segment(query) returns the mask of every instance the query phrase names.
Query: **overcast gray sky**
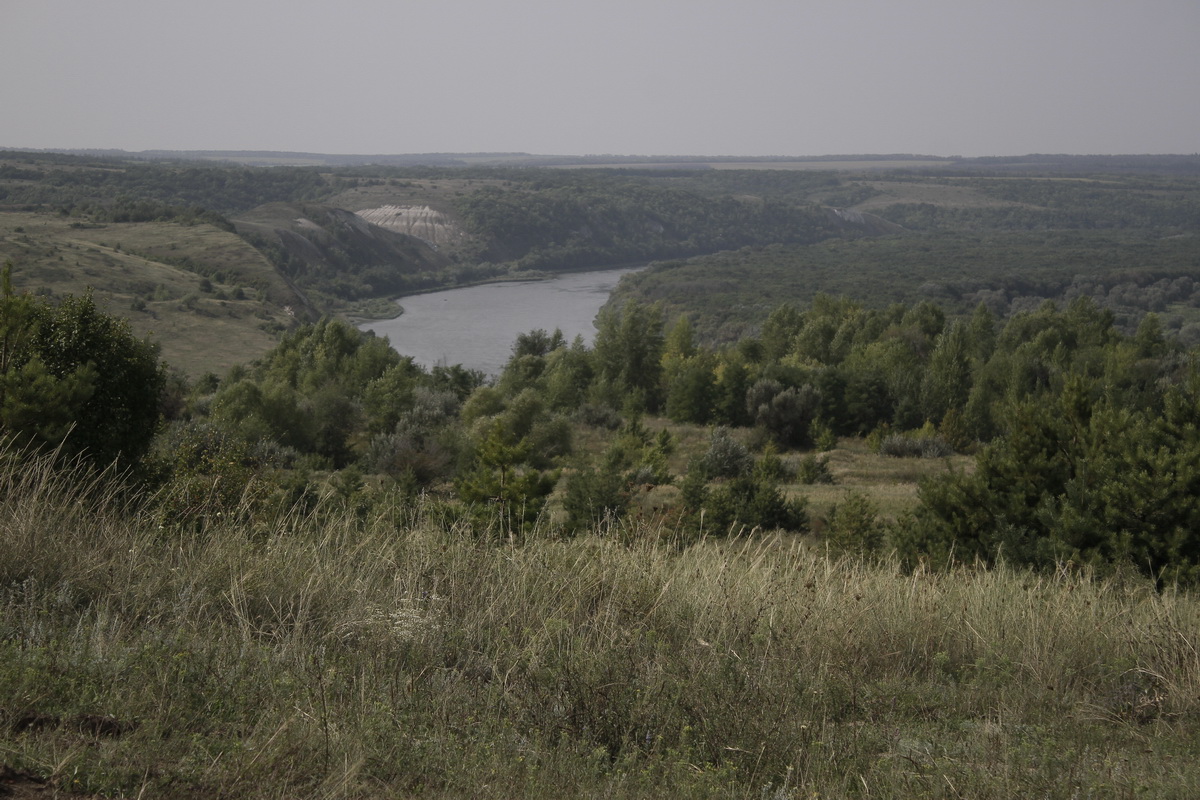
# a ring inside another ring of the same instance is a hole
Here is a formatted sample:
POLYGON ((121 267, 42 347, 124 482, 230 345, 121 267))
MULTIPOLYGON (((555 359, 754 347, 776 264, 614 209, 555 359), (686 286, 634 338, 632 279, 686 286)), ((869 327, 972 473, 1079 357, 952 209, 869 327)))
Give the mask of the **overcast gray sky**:
POLYGON ((1200 151, 1200 3, 1195 0, 821 0, 338 0, 0 0, 0 146, 37 148, 242 149, 361 153, 520 151, 547 154, 819 155, 853 153, 909 153, 976 156, 1039 153, 1194 153, 1200 151))

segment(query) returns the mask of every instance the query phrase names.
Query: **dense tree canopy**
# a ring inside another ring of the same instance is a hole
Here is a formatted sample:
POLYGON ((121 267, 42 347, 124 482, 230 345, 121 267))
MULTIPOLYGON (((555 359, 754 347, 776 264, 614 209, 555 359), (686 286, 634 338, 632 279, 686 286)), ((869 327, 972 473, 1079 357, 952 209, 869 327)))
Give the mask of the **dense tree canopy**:
POLYGON ((61 446, 102 466, 116 460, 129 465, 147 451, 160 418, 160 399, 165 383, 165 370, 152 343, 134 337, 128 323, 98 311, 90 296, 67 298, 57 307, 12 290, 9 264, 4 267, 0 314, 0 432, 20 443, 51 447, 61 446))

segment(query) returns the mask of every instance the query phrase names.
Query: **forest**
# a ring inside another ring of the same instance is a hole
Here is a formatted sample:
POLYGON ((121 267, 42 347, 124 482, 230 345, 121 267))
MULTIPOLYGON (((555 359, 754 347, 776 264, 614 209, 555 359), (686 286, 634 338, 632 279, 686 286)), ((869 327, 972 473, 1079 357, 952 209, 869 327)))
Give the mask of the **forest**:
MULTIPOLYGON (((95 293, 31 292, 18 284, 43 213, 86 225, 132 225, 35 194, 54 158, 0 176, 26 186, 0 294, 0 784, 99 796, 698 796, 1190 796, 1200 783, 1199 721, 1200 377, 1196 361, 1197 253, 1187 176, 1123 173, 1070 181, 888 173, 740 172, 412 171, 404 180, 375 167, 234 181, 246 203, 335 205, 312 191, 366 194, 443 191, 475 238, 429 256, 522 271, 543 253, 657 253, 665 258, 626 283, 599 316, 593 343, 537 328, 517 337, 504 370, 494 378, 456 366, 425 367, 321 308, 339 272, 326 260, 323 290, 284 273, 312 312, 288 318, 260 354, 221 372, 180 370, 124 316, 105 310, 95 293), (930 185, 959 192, 957 204, 917 211, 879 197, 919 197, 930 185), (820 195, 853 199, 867 221, 845 227, 820 195), (1108 201, 1117 186, 1146 202, 1108 201), (1019 220, 1011 204, 1044 210, 1019 220)), ((147 176, 145 197, 195 216, 158 224, 217 228, 223 237, 269 212, 227 218, 235 230, 200 217, 230 210, 181 205, 184 191, 147 176)), ((235 289, 227 274, 198 275, 214 294, 235 289)), ((83 199, 100 177, 64 188, 83 199)))

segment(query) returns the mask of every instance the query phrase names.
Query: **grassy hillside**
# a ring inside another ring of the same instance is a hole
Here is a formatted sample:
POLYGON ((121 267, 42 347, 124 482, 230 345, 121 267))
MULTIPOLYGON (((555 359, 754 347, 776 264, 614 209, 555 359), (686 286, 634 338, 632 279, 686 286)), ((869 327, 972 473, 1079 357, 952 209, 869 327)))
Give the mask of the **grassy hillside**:
POLYGON ((164 534, 163 519, 94 482, 33 464, 18 470, 7 454, 0 461, 0 511, 8 521, 0 546, 0 787, 91 796, 384 797, 959 797, 1194 796, 1200 786, 1200 663, 1196 658, 1200 606, 1191 594, 1154 591, 1149 583, 1127 576, 1102 581, 1068 568, 1047 576, 1009 570, 900 573, 893 565, 830 559, 802 545, 770 538, 704 542, 682 550, 661 546, 673 533, 636 521, 563 542, 544 529, 517 545, 489 542, 485 528, 449 522, 435 501, 395 501, 362 518, 330 497, 304 514, 229 518, 164 534))
POLYGON ((373 316, 395 312, 388 299, 402 293, 493 279, 711 251, 736 245, 864 233, 809 206, 803 193, 830 180, 825 174, 788 177, 696 176, 680 182, 675 172, 641 171, 629 174, 482 167, 348 166, 253 168, 195 161, 136 161, 110 154, 69 155, 5 152, 0 153, 0 256, 14 260, 16 288, 58 296, 92 287, 103 308, 130 317, 138 331, 157 333, 169 361, 191 374, 224 369, 264 353, 277 330, 324 313, 373 316))
POLYGON ((624 287, 623 295, 665 300, 676 312, 688 312, 709 340, 731 340, 760 323, 772 303, 804 302, 816 292, 849 293, 869 304, 930 298, 952 305, 985 300, 1001 315, 1042 298, 1092 294, 1132 320, 1147 310, 1170 311, 1176 330, 1196 323, 1183 292, 1158 282, 1197 277, 1193 240, 1200 214, 1196 159, 1185 157, 1030 157, 1022 159, 937 159, 908 156, 781 159, 544 158, 521 153, 367 159, 300 155, 308 167, 285 166, 287 153, 228 154, 235 158, 265 158, 276 167, 250 167, 212 161, 221 153, 148 154, 140 161, 118 153, 69 154, 4 152, 0 160, 0 247, 16 264, 18 287, 61 293, 92 285, 104 306, 114 311, 146 303, 131 317, 139 330, 162 330, 168 357, 193 375, 263 353, 271 332, 319 314, 378 315, 391 312, 390 296, 424 289, 615 264, 701 257, 699 261, 650 270, 624 287), (239 287, 257 290, 261 308, 235 296, 239 287), (204 319, 213 320, 211 341, 199 342, 204 319), (201 278, 214 285, 213 293, 199 291, 201 278), (167 286, 157 295, 134 287, 167 286))
POLYGON ((236 219, 234 231, 265 252, 283 275, 305 290, 312 302, 326 311, 342 310, 345 303, 396 295, 445 268, 450 263, 429 244, 416 237, 373 224, 352 212, 326 205, 303 205, 275 203, 258 207, 236 219))
MULTIPOLYGON (((636 303, 602 317, 593 349, 536 330, 516 340, 511 360, 494 384, 459 368, 423 369, 337 319, 296 327, 255 364, 177 392, 150 454, 120 479, 59 456, 0 449, 0 794, 106 797, 962 797, 1194 796, 1200 788, 1199 550, 1194 545, 1200 388, 1194 357, 1151 316, 1127 337, 1094 302, 1000 319, 982 310, 964 323, 930 302, 888 310, 824 298, 805 314, 779 309, 761 335, 715 351, 695 343, 692 329, 636 303)), ((376 224, 324 203, 275 202, 207 222, 191 212, 141 221, 12 208, 0 239, 29 287, 64 294, 96 282, 134 316, 181 325, 174 346, 183 359, 225 359, 302 314, 308 301, 346 302, 388 252, 447 259, 429 273, 455 278, 453 211, 473 187, 463 182, 342 187, 372 210, 417 206, 420 191, 450 192, 412 214, 382 211, 376 224), (294 242, 296 251, 254 247, 230 229, 294 242), (344 296, 321 294, 340 279, 344 296)), ((1014 310, 1044 289, 1097 293, 1106 274, 1105 301, 1196 308, 1195 235, 1170 220, 1145 231, 1146 210, 1175 219, 1152 195, 1124 226, 1117 205, 1087 201, 1109 230, 1009 230, 1041 184, 1029 181, 996 202, 985 185, 957 191, 938 212, 886 204, 840 239, 744 250, 649 270, 655 279, 717 263, 723 270, 686 297, 728 306, 722 325, 744 324, 737 291, 773 308, 783 291, 846 282, 872 304, 937 292, 949 311, 983 300, 1014 310), (885 215, 928 222, 925 232, 886 235, 885 215), (940 230, 974 215, 988 230, 940 230), (762 253, 779 273, 764 283, 762 253)), ((8 298, 5 318, 21 321, 4 377, 3 433, 71 452, 77 427, 45 432, 36 403, 86 410, 87 347, 74 359, 28 298, 8 298), (60 355, 74 381, 55 384, 40 366, 60 355)), ((637 196, 669 222, 731 206, 762 231, 800 208, 779 198, 831 191, 867 204, 876 189, 825 175, 675 176, 637 196)), ((569 231, 580 209, 602 219, 575 243, 603 238, 637 216, 593 176, 582 183, 491 183, 482 216, 505 210, 524 226, 547 197, 570 201, 540 229, 569 231)), ((1060 220, 1080 211, 1052 191, 1041 207, 1060 220)), ((817 208, 814 232, 848 217, 817 208)), ((531 228, 494 226, 516 243, 531 228)), ((656 284, 668 300, 679 280, 656 284)))
POLYGON ((186 225, 175 223, 85 223, 59 215, 31 212, 0 213, 0 261, 11 259, 14 265, 13 281, 15 289, 53 297, 84 294, 90 287, 101 309, 129 319, 135 330, 161 344, 164 359, 196 376, 207 371, 223 373, 232 366, 257 357, 274 345, 278 331, 292 324, 296 314, 302 318, 308 313, 305 298, 283 279, 260 253, 236 235, 208 224, 186 225))

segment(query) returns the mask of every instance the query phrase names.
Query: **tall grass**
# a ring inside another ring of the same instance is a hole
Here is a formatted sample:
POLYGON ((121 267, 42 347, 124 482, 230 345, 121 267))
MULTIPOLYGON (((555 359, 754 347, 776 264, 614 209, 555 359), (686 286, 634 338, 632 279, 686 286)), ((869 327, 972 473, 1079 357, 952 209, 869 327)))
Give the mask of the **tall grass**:
POLYGON ((0 766, 52 779, 60 788, 123 796, 327 797, 833 797, 1196 796, 1199 788, 1200 605, 1190 593, 1162 592, 1134 577, 1100 580, 1070 568, 1040 576, 1008 569, 904 573, 893 565, 840 560, 771 537, 704 541, 684 549, 665 546, 669 533, 629 524, 562 541, 545 528, 520 545, 498 544, 442 517, 432 500, 379 509, 368 520, 328 510, 250 523, 218 520, 183 534, 99 478, 57 471, 46 460, 5 458, 0 475, 0 766))

